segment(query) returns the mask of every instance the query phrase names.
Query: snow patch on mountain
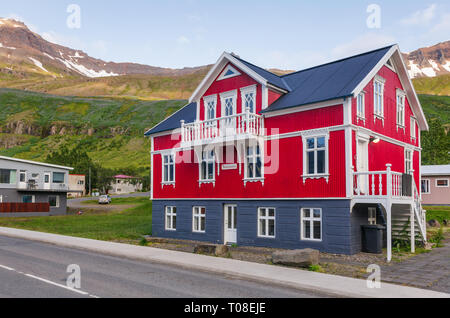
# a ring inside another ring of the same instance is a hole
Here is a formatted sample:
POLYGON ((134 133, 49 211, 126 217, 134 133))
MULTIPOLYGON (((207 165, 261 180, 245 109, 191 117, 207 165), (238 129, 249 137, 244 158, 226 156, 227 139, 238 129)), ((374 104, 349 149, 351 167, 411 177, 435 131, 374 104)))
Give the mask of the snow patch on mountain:
POLYGON ((92 78, 104 77, 108 77, 119 76, 119 74, 113 73, 114 72, 109 73, 105 70, 97 71, 90 69, 82 65, 72 61, 60 59, 61 58, 57 58, 57 60, 61 61, 66 67, 79 73, 85 76, 92 78))
POLYGON ((43 53, 44 55, 53 60, 54 60, 56 59, 52 56, 46 53, 43 53))
POLYGON ((43 66, 41 62, 31 57, 28 58, 37 66, 37 67, 46 72, 49 73, 48 70, 46 70, 43 66))
POLYGON ((4 44, 0 43, 0 48, 11 49, 12 50, 16 50, 16 48, 14 47, 7 47, 2 45, 4 44))
POLYGON ((450 61, 446 61, 446 64, 441 65, 445 68, 443 69, 447 70, 449 73, 450 71, 450 61))

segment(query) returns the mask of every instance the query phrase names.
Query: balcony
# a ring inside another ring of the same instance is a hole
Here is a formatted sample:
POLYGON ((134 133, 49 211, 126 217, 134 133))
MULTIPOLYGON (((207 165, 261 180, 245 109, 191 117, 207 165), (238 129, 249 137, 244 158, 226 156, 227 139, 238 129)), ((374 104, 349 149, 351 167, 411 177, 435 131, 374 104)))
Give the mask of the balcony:
POLYGON ((54 183, 52 184, 48 183, 44 184, 45 183, 39 183, 35 180, 29 180, 26 182, 19 182, 17 186, 17 190, 20 192, 68 192, 69 188, 68 188, 67 184, 58 184, 54 183))
POLYGON ((204 145, 205 144, 220 143, 255 138, 264 136, 264 125, 262 117, 247 110, 245 113, 208 120, 196 122, 190 124, 186 124, 181 120, 181 138, 183 147, 204 145))

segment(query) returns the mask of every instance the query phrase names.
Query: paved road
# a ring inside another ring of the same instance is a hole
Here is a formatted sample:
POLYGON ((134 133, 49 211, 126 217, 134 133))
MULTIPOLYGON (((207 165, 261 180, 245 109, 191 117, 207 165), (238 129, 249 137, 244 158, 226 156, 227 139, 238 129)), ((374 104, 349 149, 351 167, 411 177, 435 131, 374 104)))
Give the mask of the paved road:
POLYGON ((129 260, 73 249, 66 248, 19 239, 9 238, 0 236, 0 297, 98 297, 105 298, 134 297, 141 298, 145 297, 154 298, 168 297, 183 298, 272 298, 326 297, 328 295, 247 281, 230 277, 225 277, 158 264, 129 260), (65 289, 67 276, 66 269, 69 264, 78 264, 81 269, 81 290, 77 292, 65 289))
MULTIPOLYGON (((113 198, 120 198, 139 197, 146 197, 150 198, 150 192, 139 192, 141 193, 137 193, 120 195, 110 196, 113 198)), ((81 203, 85 201, 90 201, 98 199, 95 197, 85 197, 83 198, 79 198, 69 199, 68 202, 68 206, 81 203)))

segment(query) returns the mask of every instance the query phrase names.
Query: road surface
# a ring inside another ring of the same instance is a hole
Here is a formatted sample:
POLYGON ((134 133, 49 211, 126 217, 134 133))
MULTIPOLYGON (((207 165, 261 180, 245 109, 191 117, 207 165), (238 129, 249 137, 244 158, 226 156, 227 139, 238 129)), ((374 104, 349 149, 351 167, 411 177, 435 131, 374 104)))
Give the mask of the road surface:
POLYGON ((246 298, 294 298, 327 297, 328 295, 248 281, 231 277, 227 277, 148 262, 129 260, 75 249, 65 248, 37 242, 0 236, 0 297, 41 298, 68 298, 72 297, 129 298, 246 298), (66 282, 69 275, 66 271, 67 265, 78 264, 81 270, 81 288, 76 291, 67 289, 66 282))

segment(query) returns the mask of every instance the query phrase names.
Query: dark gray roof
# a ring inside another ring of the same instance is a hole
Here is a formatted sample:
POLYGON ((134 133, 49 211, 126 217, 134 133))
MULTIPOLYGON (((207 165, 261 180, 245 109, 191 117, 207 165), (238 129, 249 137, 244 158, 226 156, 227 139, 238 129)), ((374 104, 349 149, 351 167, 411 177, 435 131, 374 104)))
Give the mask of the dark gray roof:
POLYGON ((197 107, 197 103, 193 102, 185 106, 181 109, 169 117, 144 134, 147 136, 158 133, 173 130, 181 127, 181 120, 183 120, 187 123, 191 123, 195 121, 196 117, 197 107))
POLYGON ((353 91, 363 80, 393 46, 391 46, 351 57, 312 68, 289 74, 282 76, 282 78, 288 85, 291 89, 291 92, 283 96, 262 112, 268 112, 325 101, 352 96, 353 91))
POLYGON ((269 83, 277 87, 287 91, 291 91, 291 90, 285 80, 277 75, 266 70, 262 68, 248 62, 234 55, 233 56, 248 67, 259 75, 266 79, 269 83))

